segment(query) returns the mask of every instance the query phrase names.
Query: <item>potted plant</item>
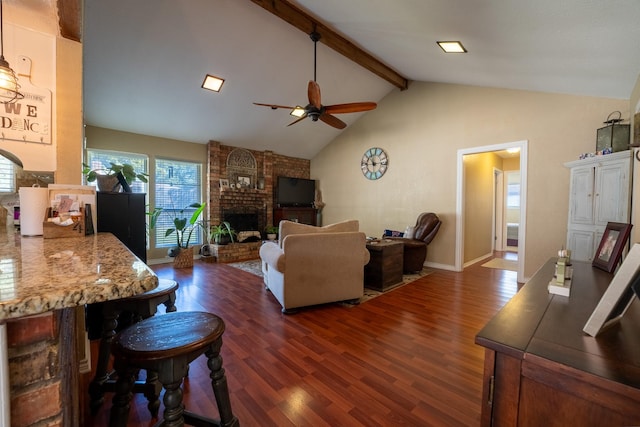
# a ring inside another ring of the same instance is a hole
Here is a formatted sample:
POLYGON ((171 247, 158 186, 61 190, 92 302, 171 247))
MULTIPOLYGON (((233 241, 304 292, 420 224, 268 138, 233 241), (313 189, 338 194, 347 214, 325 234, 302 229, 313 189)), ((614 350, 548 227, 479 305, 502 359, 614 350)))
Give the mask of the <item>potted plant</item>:
POLYGON ((131 164, 117 164, 110 161, 110 167, 104 168, 92 169, 87 163, 82 163, 83 167, 82 173, 87 176, 87 182, 97 181, 99 191, 118 191, 120 187, 121 183, 118 178, 118 175, 121 175, 128 186, 137 179, 145 183, 148 183, 148 174, 136 172, 134 168, 131 164))
POLYGON ((268 240, 275 240, 280 229, 276 226, 270 225, 265 228, 265 232, 268 240))
POLYGON ((211 228, 211 237, 214 242, 219 245, 225 245, 229 243, 229 242, 234 243, 234 238, 235 232, 227 221, 223 221, 222 223, 218 225, 211 228))
MULTIPOLYGON (((166 212, 172 216, 171 221, 174 227, 166 229, 165 238, 175 233, 176 239, 176 246, 169 249, 168 254, 171 257, 175 257, 174 264, 177 268, 193 266, 193 253, 189 246, 194 231, 198 229, 202 226, 202 222, 198 220, 205 207, 206 203, 193 203, 188 206, 178 211, 172 210, 166 212), (190 208, 195 208, 195 210, 188 219, 185 211, 190 208)), ((150 214, 150 229, 155 228, 159 216, 164 212, 164 208, 155 208, 150 214)))

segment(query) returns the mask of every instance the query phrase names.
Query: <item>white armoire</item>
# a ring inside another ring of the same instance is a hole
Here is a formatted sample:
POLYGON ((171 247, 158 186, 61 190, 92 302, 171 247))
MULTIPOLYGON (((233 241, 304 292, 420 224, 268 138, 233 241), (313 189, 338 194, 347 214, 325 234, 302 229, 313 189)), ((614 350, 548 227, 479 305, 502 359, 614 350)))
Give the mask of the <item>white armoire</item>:
POLYGON ((565 163, 564 166, 570 168, 570 190, 567 239, 567 248, 572 251, 572 259, 580 261, 592 261, 608 222, 628 223, 630 216, 630 207, 632 172, 632 151, 627 150, 606 155, 597 156, 565 163))

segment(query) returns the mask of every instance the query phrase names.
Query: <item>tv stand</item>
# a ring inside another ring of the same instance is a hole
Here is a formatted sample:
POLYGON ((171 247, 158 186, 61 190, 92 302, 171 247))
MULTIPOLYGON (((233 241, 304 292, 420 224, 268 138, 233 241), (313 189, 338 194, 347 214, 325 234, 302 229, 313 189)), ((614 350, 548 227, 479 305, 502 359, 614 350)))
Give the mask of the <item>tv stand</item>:
POLYGON ((279 207, 274 209, 273 217, 275 226, 278 226, 281 220, 287 220, 301 223, 316 226, 317 224, 316 220, 317 216, 317 209, 310 207, 279 207))

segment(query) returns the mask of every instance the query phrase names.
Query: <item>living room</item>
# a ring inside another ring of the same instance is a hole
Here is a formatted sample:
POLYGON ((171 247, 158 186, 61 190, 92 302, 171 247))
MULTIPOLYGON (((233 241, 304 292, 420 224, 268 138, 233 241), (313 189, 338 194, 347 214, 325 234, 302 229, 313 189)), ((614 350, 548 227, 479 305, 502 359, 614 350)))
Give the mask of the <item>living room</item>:
MULTIPOLYGON (((429 248, 427 267, 453 271, 470 260, 457 258, 460 215, 458 205, 459 153, 477 149, 491 151, 515 145, 527 148, 522 155, 526 166, 526 217, 523 282, 565 244, 570 173, 563 163, 595 150, 595 133, 612 111, 620 111, 625 119, 632 119, 640 99, 640 79, 621 97, 587 96, 449 83, 411 82, 408 91, 391 90, 379 100, 377 109, 362 116, 309 160, 309 176, 317 180, 326 206, 323 210, 323 223, 328 224, 349 218, 358 218, 362 232, 378 237, 385 228, 402 230, 414 221, 418 213, 426 210, 436 212, 444 222, 439 234, 429 248), (360 160, 367 149, 375 146, 384 148, 389 154, 389 168, 383 178, 375 181, 364 179, 360 167, 360 160)), ((56 89, 57 117, 63 117, 56 126, 56 179, 61 182, 80 183, 80 167, 83 157, 79 142, 86 137, 86 147, 138 153, 175 159, 201 161, 205 171, 207 164, 206 140, 196 143, 88 125, 82 133, 81 101, 81 44, 57 39, 54 64, 63 71, 68 68, 74 71, 47 82, 56 89)), ((310 132, 325 124, 308 122, 310 132)), ((637 200, 638 190, 635 184, 633 200, 637 200)), ((220 144, 236 146, 221 138, 220 144)), ((632 223, 637 218, 634 205, 632 223)), ((43 156, 36 148, 34 157, 43 156)), ((205 185, 216 185, 203 178, 205 185)), ((40 75, 34 71, 35 80, 40 75)))
MULTIPOLYGON (((408 90, 387 89, 375 110, 367 112, 338 135, 326 146, 309 157, 310 161, 310 178, 316 179, 324 201, 323 223, 327 224, 349 218, 358 218, 366 235, 377 236, 387 228, 402 230, 413 222, 419 212, 436 211, 443 219, 443 226, 428 256, 429 266, 456 270, 479 255, 468 258, 459 256, 461 231, 457 225, 463 215, 458 212, 458 151, 482 147, 509 146, 526 141, 526 204, 523 245, 520 249, 524 269, 519 280, 524 281, 558 248, 565 244, 566 214, 568 208, 569 172, 562 163, 576 159, 581 153, 594 152, 596 131, 612 111, 621 111, 624 118, 632 117, 637 101, 632 90, 620 96, 603 97, 563 94, 560 89, 553 92, 509 89, 471 85, 412 81, 408 90), (365 179, 360 170, 360 158, 369 147, 382 147, 389 154, 389 167, 384 177, 375 181, 365 179)), ((289 128, 285 112, 256 110, 248 103, 255 110, 240 110, 243 118, 249 114, 272 120, 284 139, 302 127, 309 136, 301 136, 280 151, 265 145, 261 138, 236 144, 212 134, 200 145, 212 140, 227 146, 241 146, 261 152, 267 150, 294 157, 318 133, 326 132, 321 123, 303 122, 289 128)), ((135 135, 125 135, 123 140, 113 133, 108 140, 105 133, 121 131, 100 124, 101 118, 97 116, 95 121, 87 123, 87 147, 132 152, 138 144, 131 142, 135 135)), ((157 140, 173 147, 155 155, 181 159, 192 146, 183 140, 175 140, 164 135, 157 140)), ((319 42, 318 79, 326 99, 323 69, 327 48, 319 42)), ((270 140, 274 131, 267 120, 262 126, 265 140, 270 140)), ((277 18, 266 22, 265 35, 279 25, 277 18)), ((301 49, 308 48, 306 57, 312 60, 311 43, 303 37, 301 49)), ((252 101, 278 100, 279 94, 274 92, 252 101)), ((484 243, 484 254, 491 254, 491 240, 484 243)), ((152 158, 154 150, 144 150, 152 158)), ((220 96, 228 89, 225 82, 220 96)), ((306 77, 300 80, 304 90, 306 77)), ((483 228, 489 225, 470 223, 483 228)), ((293 93, 298 85, 292 81, 293 93)), ((212 98, 212 103, 218 104, 218 98, 212 98)), ((139 138, 154 138, 147 134, 139 138)))

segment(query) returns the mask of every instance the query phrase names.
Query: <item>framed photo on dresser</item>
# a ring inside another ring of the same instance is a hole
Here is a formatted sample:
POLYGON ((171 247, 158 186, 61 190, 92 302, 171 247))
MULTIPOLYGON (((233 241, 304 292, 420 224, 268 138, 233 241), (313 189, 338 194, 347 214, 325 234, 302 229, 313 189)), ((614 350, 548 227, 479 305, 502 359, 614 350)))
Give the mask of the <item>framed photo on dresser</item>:
POLYGON ((618 265, 630 234, 632 224, 608 222, 606 228, 592 262, 592 266, 599 268, 608 272, 613 273, 618 265))

